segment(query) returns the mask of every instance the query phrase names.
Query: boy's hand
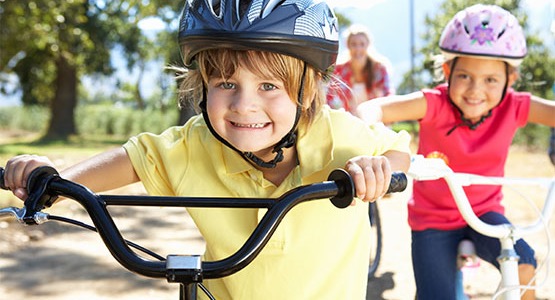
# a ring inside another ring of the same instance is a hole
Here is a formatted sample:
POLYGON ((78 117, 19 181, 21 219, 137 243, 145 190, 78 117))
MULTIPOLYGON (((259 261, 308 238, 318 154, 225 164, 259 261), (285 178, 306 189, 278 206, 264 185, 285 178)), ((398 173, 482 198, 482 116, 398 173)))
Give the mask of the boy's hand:
POLYGON ((355 186, 356 196, 366 202, 373 202, 384 195, 387 191, 391 178, 391 169, 389 161, 385 156, 360 156, 350 159, 346 164, 345 169, 352 177, 355 186))
POLYGON ((53 167, 53 164, 47 157, 34 155, 21 155, 12 158, 7 162, 4 171, 4 185, 11 190, 13 194, 21 200, 25 200, 28 196, 26 188, 28 176, 35 169, 40 166, 48 166, 53 167))

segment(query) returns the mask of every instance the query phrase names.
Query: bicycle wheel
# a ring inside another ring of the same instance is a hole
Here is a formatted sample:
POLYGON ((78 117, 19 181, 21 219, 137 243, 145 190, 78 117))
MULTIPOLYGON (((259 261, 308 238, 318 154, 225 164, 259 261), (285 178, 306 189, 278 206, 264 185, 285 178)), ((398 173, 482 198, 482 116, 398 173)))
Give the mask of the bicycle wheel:
POLYGON ((368 280, 373 278, 379 265, 380 260, 381 256, 382 244, 382 237, 381 224, 378 206, 376 201, 369 204, 369 219, 371 227, 371 232, 370 236, 371 246, 369 261, 368 274, 368 280))

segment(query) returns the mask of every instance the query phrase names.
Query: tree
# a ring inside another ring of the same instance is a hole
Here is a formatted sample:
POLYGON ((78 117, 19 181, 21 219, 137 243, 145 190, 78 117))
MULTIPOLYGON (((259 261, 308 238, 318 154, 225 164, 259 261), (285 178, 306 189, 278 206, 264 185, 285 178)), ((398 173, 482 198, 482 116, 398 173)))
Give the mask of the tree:
MULTIPOLYGON (((414 80, 418 89, 433 85, 436 70, 434 69, 433 56, 440 53, 438 45, 441 33, 444 27, 453 16, 459 11, 465 8, 478 3, 487 4, 495 4, 509 11, 518 18, 527 36, 528 54, 524 60, 520 68, 520 79, 515 85, 515 89, 530 91, 542 97, 547 98, 553 97, 552 87, 554 83, 555 77, 555 57, 536 35, 528 32, 527 15, 523 13, 520 0, 447 0, 440 6, 439 13, 433 16, 426 16, 425 21, 427 28, 426 32, 422 35, 425 45, 416 52, 424 55, 423 63, 414 70, 414 80)), ((404 79, 399 89, 402 93, 411 92, 409 83, 410 73, 405 74, 404 79)))
MULTIPOLYGON (((0 56, 0 72, 6 74, 15 74, 19 79, 24 104, 35 104, 50 105, 51 117, 45 138, 64 139, 76 132, 74 120, 74 110, 77 104, 77 90, 82 74, 111 74, 114 70, 110 62, 110 51, 117 44, 121 45, 129 61, 133 64, 132 56, 140 51, 139 42, 143 37, 136 24, 144 17, 153 15, 175 5, 168 0, 147 1, 121 0, 106 1, 82 0, 55 1, 49 0, 18 1, 3 1, 0 10, 0 41, 2 52, 0 56)), ((0 85, 5 86, 6 82, 0 79, 0 85)))

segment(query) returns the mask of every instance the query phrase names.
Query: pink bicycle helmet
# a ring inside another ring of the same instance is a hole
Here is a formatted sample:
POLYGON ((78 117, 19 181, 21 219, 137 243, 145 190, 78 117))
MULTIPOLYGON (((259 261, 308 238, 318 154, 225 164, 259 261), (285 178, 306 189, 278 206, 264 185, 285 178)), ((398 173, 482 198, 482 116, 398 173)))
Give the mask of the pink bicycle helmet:
POLYGON ((515 67, 519 65, 527 53, 526 41, 523 31, 516 18, 509 12, 495 5, 486 5, 478 4, 469 7, 457 13, 444 29, 440 38, 439 45, 443 55, 448 60, 458 56, 464 56, 481 57, 502 60, 515 67))

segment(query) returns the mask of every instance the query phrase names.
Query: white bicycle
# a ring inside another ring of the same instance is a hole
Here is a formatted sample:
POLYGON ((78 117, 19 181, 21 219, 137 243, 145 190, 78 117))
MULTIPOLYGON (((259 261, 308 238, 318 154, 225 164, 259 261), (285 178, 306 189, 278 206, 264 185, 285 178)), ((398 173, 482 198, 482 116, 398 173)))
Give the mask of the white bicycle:
MULTIPOLYGON (((441 158, 425 158, 419 154, 412 158, 411 166, 407 175, 416 180, 435 180, 443 178, 447 183, 461 214, 470 227, 484 235, 500 239, 501 251, 498 261, 500 265, 501 281, 493 299, 501 298, 507 300, 513 300, 520 299, 521 290, 534 288, 530 286, 523 286, 519 285, 518 264, 519 258, 514 249, 514 244, 518 239, 530 234, 545 230, 548 238, 548 251, 549 249, 549 234, 547 227, 550 218, 553 214, 555 206, 555 178, 526 178, 492 177, 463 173, 457 173, 450 169, 441 158), (524 226, 504 224, 500 225, 490 225, 480 220, 473 211, 463 187, 471 185, 503 185, 507 186, 520 185, 528 185, 544 187, 547 192, 541 213, 538 209, 538 218, 534 224, 524 226)), ((546 261, 549 257, 549 252, 546 256, 546 261)))

